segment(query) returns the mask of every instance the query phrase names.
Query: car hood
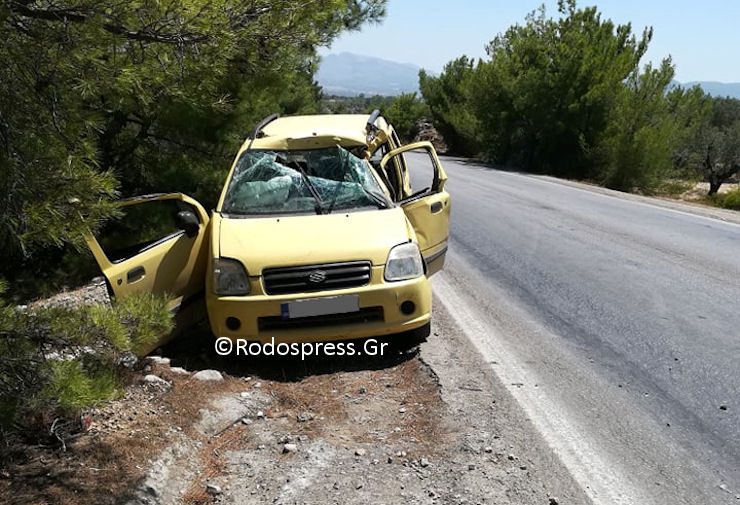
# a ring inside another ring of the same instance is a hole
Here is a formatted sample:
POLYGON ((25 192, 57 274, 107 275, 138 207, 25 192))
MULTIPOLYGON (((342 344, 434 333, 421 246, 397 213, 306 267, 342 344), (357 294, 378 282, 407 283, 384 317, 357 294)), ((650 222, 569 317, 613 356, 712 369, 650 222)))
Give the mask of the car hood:
POLYGON ((411 235, 402 208, 322 215, 288 216, 264 218, 221 218, 215 230, 218 234, 220 256, 241 260, 251 275, 260 275, 264 268, 318 264, 369 259, 373 265, 381 265, 385 263, 390 248, 400 243, 408 241, 411 235))

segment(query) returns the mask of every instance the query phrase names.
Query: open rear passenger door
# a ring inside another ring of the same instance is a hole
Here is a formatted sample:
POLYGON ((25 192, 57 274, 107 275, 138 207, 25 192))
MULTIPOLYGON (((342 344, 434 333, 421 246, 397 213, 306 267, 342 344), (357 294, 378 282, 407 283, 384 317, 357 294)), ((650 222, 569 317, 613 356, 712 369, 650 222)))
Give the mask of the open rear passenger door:
POLYGON ((209 226, 208 214, 197 201, 180 193, 148 195, 126 199, 119 202, 123 216, 109 222, 96 236, 88 235, 86 241, 107 280, 113 296, 122 297, 135 293, 149 293, 168 296, 170 309, 174 314, 204 298, 209 226))
POLYGON ((396 175, 399 181, 403 181, 403 186, 411 186, 410 194, 397 199, 415 230, 419 246, 427 267, 427 276, 432 275, 443 267, 448 244, 450 211, 450 195, 443 189, 447 178, 432 144, 426 141, 410 144, 394 150, 385 155, 381 162, 381 169, 386 170, 397 170, 396 175), (403 163, 394 163, 396 157, 405 159, 403 163), (408 167, 404 174, 402 166, 408 167))

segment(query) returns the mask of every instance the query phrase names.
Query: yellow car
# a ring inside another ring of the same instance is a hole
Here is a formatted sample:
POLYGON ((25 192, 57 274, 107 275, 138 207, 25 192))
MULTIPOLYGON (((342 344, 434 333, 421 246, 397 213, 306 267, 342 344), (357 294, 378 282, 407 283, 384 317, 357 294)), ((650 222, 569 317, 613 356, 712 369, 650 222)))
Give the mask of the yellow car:
POLYGON ((394 334, 414 330, 427 332, 431 309, 430 276, 443 266, 448 241, 450 198, 444 187, 447 177, 430 142, 401 146, 392 127, 377 111, 370 115, 326 115, 265 118, 238 151, 217 205, 210 216, 197 201, 182 194, 149 195, 120 201, 125 217, 112 223, 109 231, 87 241, 116 298, 135 292, 168 293, 174 313, 205 299, 208 317, 214 336, 263 342, 313 342, 394 334))

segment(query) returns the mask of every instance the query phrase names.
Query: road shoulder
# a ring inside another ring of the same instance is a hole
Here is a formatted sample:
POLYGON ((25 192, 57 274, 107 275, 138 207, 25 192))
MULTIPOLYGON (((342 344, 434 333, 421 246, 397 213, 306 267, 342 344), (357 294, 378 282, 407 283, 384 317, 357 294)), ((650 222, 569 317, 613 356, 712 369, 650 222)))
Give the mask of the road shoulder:
POLYGON ((553 451, 537 431, 523 410, 498 377, 450 315, 439 299, 435 299, 433 333, 428 342, 422 345, 421 358, 436 372, 441 388, 442 399, 463 428, 458 439, 459 448, 479 461, 482 454, 482 473, 487 477, 483 482, 472 479, 468 481, 463 472, 463 486, 469 490, 481 485, 484 496, 495 497, 494 503, 546 504, 551 503, 585 504, 591 502, 553 451), (506 483, 503 489, 495 483, 506 483))

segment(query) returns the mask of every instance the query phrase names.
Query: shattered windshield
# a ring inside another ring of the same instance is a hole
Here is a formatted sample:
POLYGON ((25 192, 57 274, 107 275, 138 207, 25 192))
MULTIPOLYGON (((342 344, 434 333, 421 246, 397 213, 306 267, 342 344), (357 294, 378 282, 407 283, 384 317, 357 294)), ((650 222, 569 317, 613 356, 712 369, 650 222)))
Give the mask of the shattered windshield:
POLYGON ((298 151, 248 151, 243 153, 238 162, 226 193, 222 211, 229 214, 276 214, 314 212, 318 214, 366 207, 385 208, 391 206, 374 176, 368 163, 338 146, 330 148, 298 151))

